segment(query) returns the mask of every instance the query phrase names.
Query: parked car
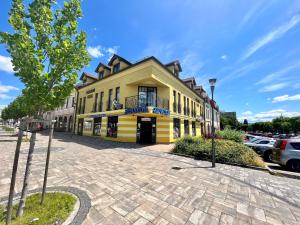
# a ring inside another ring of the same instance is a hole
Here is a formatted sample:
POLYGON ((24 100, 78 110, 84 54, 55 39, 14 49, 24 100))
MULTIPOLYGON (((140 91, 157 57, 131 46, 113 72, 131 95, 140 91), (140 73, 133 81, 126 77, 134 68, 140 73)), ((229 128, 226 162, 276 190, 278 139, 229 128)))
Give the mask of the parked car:
POLYGON ((259 139, 253 142, 247 143, 244 144, 246 145, 249 147, 250 147, 256 151, 257 153, 263 157, 265 161, 271 161, 271 157, 274 146, 275 140, 271 139, 259 139))
POLYGON ((257 140, 253 140, 252 142, 243 143, 246 145, 250 147, 252 146, 261 145, 269 145, 273 146, 275 142, 275 140, 271 139, 255 139, 257 140))
POLYGON ((254 139, 258 137, 250 134, 246 134, 244 140, 244 142, 250 142, 254 139))
POLYGON ((279 139, 281 140, 277 140, 274 146, 272 158, 272 161, 279 164, 280 165, 286 167, 290 170, 292 171, 296 171, 300 172, 300 139, 279 139))

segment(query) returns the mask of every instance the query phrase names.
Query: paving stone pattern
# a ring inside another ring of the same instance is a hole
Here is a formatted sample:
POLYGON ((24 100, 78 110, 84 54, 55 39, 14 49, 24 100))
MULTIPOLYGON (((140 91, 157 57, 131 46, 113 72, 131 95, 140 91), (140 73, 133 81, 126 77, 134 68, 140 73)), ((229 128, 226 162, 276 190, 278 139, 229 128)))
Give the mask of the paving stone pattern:
MULTIPOLYGON (((226 165, 218 164, 216 168, 210 168, 210 163, 168 154, 158 148, 162 145, 148 147, 134 144, 128 144, 103 141, 96 138, 78 136, 60 133, 55 133, 53 141, 53 147, 60 148, 60 151, 52 151, 48 182, 49 186, 67 186, 76 187, 86 192, 91 200, 91 206, 88 215, 83 224, 97 224, 112 225, 125 224, 144 225, 156 224, 160 225, 235 224, 287 224, 291 225, 300 224, 300 180, 274 176, 262 171, 226 165)), ((11 137, 0 130, 0 198, 8 195, 12 165, 16 141, 16 137, 11 137)), ((44 154, 40 152, 33 157, 32 172, 29 189, 42 188, 46 149, 44 154)), ((27 155, 21 153, 17 179, 16 192, 21 192, 22 179, 27 155)), ((38 133, 36 147, 42 149, 47 146, 47 135, 38 133)), ((29 143, 23 143, 21 151, 28 151, 29 143)))

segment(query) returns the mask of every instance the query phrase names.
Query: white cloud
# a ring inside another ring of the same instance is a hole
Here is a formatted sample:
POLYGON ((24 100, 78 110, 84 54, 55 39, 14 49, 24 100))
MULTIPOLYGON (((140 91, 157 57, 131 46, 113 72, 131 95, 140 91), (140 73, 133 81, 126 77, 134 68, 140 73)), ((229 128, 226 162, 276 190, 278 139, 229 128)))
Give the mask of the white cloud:
POLYGON ((288 83, 279 83, 277 84, 267 85, 260 89, 259 91, 262 92, 269 92, 276 91, 282 89, 288 85, 288 83))
POLYGON ((282 80, 287 79, 289 78, 285 75, 288 73, 299 67, 300 67, 300 59, 292 64, 280 70, 267 75, 261 80, 256 83, 257 84, 263 84, 268 83, 275 80, 279 81, 282 80))
POLYGON ((249 7, 249 10, 247 12, 243 14, 243 18, 240 20, 240 24, 239 24, 237 29, 239 30, 240 29, 246 24, 253 18, 256 19, 262 12, 266 10, 269 5, 268 2, 262 1, 255 1, 257 2, 252 2, 251 5, 253 7, 249 7))
POLYGON ((294 95, 292 96, 286 95, 278 96, 273 98, 272 103, 287 101, 299 101, 300 99, 300 94, 296 94, 298 95, 294 95))
MULTIPOLYGON (((258 68, 264 62, 260 61, 256 61, 254 62, 250 62, 252 63, 245 64, 240 67, 234 68, 234 70, 230 72, 229 72, 221 78, 220 79, 218 83, 218 85, 220 85, 229 80, 237 79, 238 78, 242 77, 246 75, 250 72, 258 68)), ((220 74, 222 72, 220 72, 216 74, 220 74)), ((229 69, 231 69, 230 67, 229 69)))
POLYGON ((12 90, 19 90, 19 89, 13 86, 5 85, 1 85, 0 83, 0 93, 6 93, 12 90))
POLYGON ((4 56, 0 55, 0 70, 4 71, 8 73, 12 73, 14 72, 12 62, 11 63, 11 58, 9 57, 4 56))
POLYGON ((282 109, 273 109, 275 110, 265 111, 267 112, 262 112, 252 115, 248 115, 239 117, 238 120, 242 122, 245 118, 246 120, 247 118, 248 122, 261 122, 270 121, 281 116, 286 117, 291 117, 300 116, 300 112, 292 112, 282 109))
POLYGON ((116 54, 119 47, 119 46, 108 47, 108 48, 98 45, 94 47, 90 46, 88 46, 87 50, 91 56, 95 58, 106 57, 108 58, 108 62, 114 53, 115 54, 116 54))
POLYGON ((88 46, 87 49, 88 52, 92 57, 97 58, 104 56, 104 54, 100 51, 102 51, 101 49, 101 45, 100 47, 99 45, 94 47, 88 46))
POLYGON ((242 115, 245 116, 251 116, 253 114, 252 111, 248 111, 250 110, 243 112, 242 115))
POLYGON ((188 76, 196 76, 204 65, 204 62, 202 62, 200 57, 197 53, 193 52, 188 52, 188 53, 184 55, 184 57, 181 62, 182 62, 181 65, 183 69, 183 73, 188 76))
POLYGON ((113 55, 117 53, 119 46, 112 46, 114 47, 110 47, 106 49, 104 49, 105 51, 108 55, 108 62, 110 60, 113 55))
POLYGON ((164 62, 171 61, 169 60, 174 60, 173 55, 174 57, 174 50, 176 50, 176 44, 172 42, 170 42, 166 43, 159 40, 150 40, 147 45, 147 46, 142 52, 141 58, 142 57, 154 56, 156 57, 160 60, 164 62))
POLYGON ((223 55, 220 57, 222 60, 226 60, 227 59, 227 55, 223 55))
POLYGON ((293 16, 291 20, 272 31, 267 34, 256 41, 248 48, 241 58, 241 62, 242 61, 248 58, 261 48, 268 44, 269 43, 281 37, 287 32, 295 26, 300 22, 300 14, 293 16))
POLYGON ((11 99, 12 97, 6 94, 4 94, 0 93, 0 99, 2 100, 7 99, 11 99))

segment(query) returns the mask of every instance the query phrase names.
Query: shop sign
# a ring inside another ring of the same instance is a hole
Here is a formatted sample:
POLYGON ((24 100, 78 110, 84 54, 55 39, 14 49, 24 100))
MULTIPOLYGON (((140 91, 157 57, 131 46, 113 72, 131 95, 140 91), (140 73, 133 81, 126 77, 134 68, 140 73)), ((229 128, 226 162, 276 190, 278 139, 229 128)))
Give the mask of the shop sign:
POLYGON ((94 88, 92 89, 91 89, 87 91, 86 90, 86 94, 90 94, 94 92, 95 92, 95 88, 94 88))
POLYGON ((169 110, 155 107, 153 109, 153 113, 158 114, 166 115, 170 115, 170 111, 169 110))
POLYGON ((148 112, 148 108, 146 107, 139 107, 135 108, 131 108, 125 109, 125 114, 130 114, 139 113, 143 113, 148 112))
POLYGON ((144 117, 140 119, 142 120, 140 121, 150 122, 151 120, 152 119, 148 117, 144 117))

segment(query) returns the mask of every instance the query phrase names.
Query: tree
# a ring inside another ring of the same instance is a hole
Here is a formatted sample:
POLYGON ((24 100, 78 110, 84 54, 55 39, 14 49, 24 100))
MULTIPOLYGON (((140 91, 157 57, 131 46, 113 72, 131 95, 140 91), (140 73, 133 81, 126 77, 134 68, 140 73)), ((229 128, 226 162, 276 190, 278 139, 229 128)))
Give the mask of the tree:
MULTIPOLYGON (((80 0, 71 0, 64 2, 64 6, 59 10, 55 0, 33 0, 26 8, 22 0, 13 0, 12 7, 9 14, 9 21, 14 31, 13 33, 0 32, 0 42, 6 44, 7 50, 11 56, 15 74, 25 84, 24 94, 33 109, 33 114, 36 118, 46 110, 53 109, 61 104, 73 89, 77 79, 77 72, 87 65, 90 59, 86 49, 86 35, 83 31, 78 31, 78 20, 82 15, 80 0)), ((25 206, 20 204, 19 208, 25 206)))

